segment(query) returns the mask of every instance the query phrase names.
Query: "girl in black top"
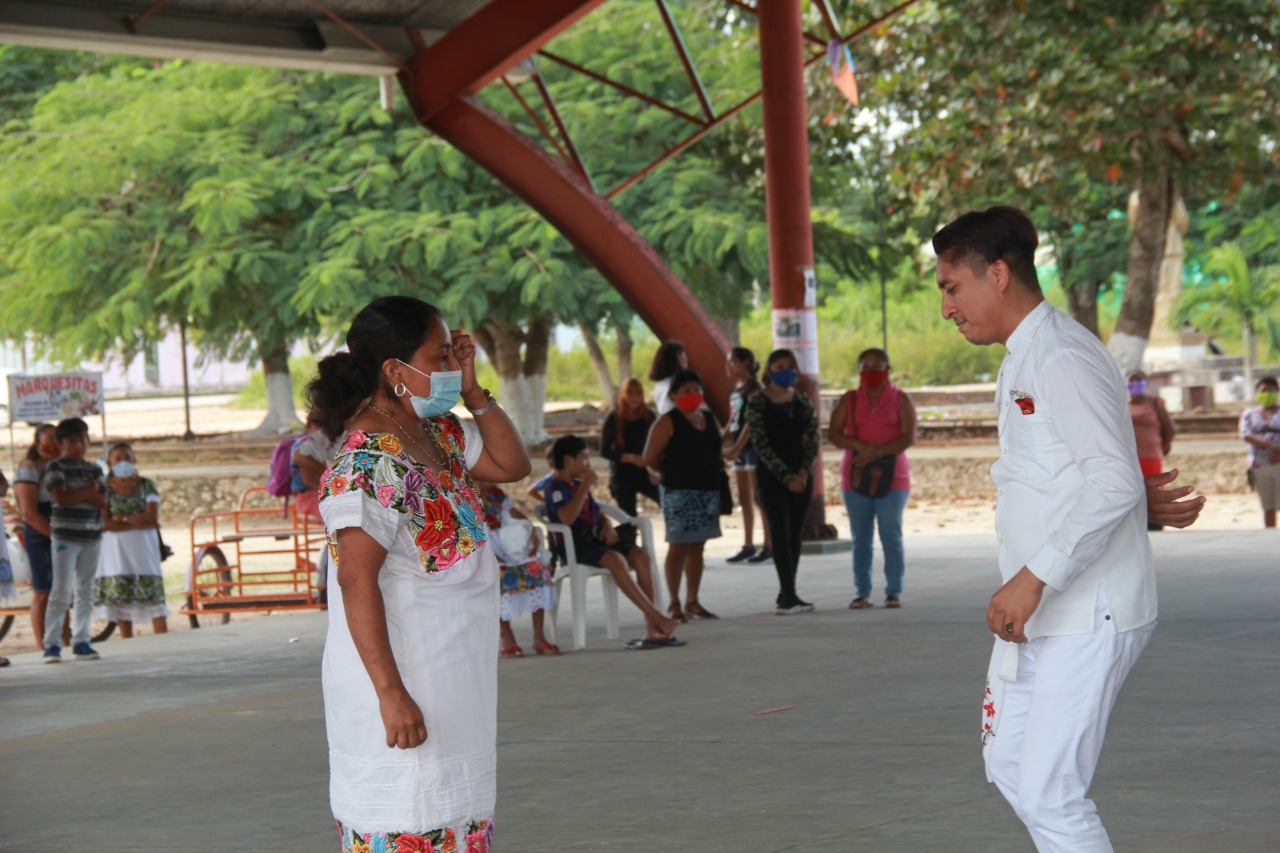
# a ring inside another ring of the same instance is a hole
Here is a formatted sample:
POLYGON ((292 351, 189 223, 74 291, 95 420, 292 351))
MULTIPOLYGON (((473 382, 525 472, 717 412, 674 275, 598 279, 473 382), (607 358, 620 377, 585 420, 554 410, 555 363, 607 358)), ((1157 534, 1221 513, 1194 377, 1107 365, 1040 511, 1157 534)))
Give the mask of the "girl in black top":
POLYGON ((768 356, 765 388, 747 403, 747 425, 758 456, 757 481, 760 504, 772 534, 774 561, 780 584, 776 613, 790 615, 814 610, 813 604, 801 600, 796 591, 796 581, 804 523, 813 493, 813 467, 817 460, 819 447, 818 418, 809 396, 793 387, 799 377, 798 362, 790 350, 777 350, 768 356))
MULTIPOLYGON (((644 465, 643 453, 650 429, 657 416, 645 405, 644 389, 639 380, 632 378, 627 380, 619 390, 618 407, 605 418, 600 439, 600 454, 610 462, 609 489, 616 505, 631 517, 637 514, 637 495, 643 495, 660 505, 660 489, 644 465)), ((635 528, 625 525, 617 531, 634 544, 635 528)))
POLYGON ((720 428, 714 416, 703 407, 704 395, 702 382, 697 373, 686 368, 678 371, 672 376, 670 396, 676 408, 658 419, 651 430, 644 454, 645 464, 662 471, 662 504, 669 550, 664 568, 671 601, 668 615, 686 622, 689 617, 708 619, 717 618, 699 603, 698 594, 704 566, 703 552, 706 540, 721 536, 719 521, 721 479, 723 475, 720 428), (680 602, 680 583, 682 574, 688 580, 686 605, 682 610, 680 602))
POLYGON ((733 464, 742 512, 745 543, 739 552, 727 559, 729 563, 762 563, 772 560, 771 536, 768 524, 762 519, 764 545, 758 552, 754 544, 754 505, 758 502, 755 471, 758 465, 758 457, 751 443, 750 432, 746 425, 746 403, 762 389, 757 377, 760 367, 750 349, 734 347, 726 359, 726 373, 734 382, 734 388, 730 395, 730 420, 723 433, 723 440, 730 445, 723 456, 733 464))

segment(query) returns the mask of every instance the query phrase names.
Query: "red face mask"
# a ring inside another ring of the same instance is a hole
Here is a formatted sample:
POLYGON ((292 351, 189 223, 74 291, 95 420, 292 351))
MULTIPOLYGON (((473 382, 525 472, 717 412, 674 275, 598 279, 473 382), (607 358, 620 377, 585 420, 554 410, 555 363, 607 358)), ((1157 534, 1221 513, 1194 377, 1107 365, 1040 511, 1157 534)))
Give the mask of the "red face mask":
POLYGON ((676 405, 683 411, 692 413, 698 409, 704 402, 704 394, 695 392, 676 396, 675 401, 676 405))
POLYGON ((880 387, 887 381, 889 374, 889 370, 861 370, 860 375, 861 386, 870 390, 874 390, 880 387))

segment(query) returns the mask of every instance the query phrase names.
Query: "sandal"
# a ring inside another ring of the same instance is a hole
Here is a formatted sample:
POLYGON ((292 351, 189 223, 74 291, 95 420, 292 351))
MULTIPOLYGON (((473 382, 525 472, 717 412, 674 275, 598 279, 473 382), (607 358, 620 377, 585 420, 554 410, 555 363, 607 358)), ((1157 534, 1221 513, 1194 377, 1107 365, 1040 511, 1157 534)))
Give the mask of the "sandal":
POLYGON ((500 650, 499 654, 500 658, 516 658, 523 657, 524 655, 522 648, 517 645, 513 645, 500 650))
POLYGON ((9 666, 12 662, 6 657, 0 656, 0 668, 9 666))
POLYGON ((689 617, 682 609, 679 601, 675 600, 668 606, 668 614, 669 618, 676 620, 682 623, 688 623, 689 617))
POLYGON ((695 601, 691 601, 686 604, 685 611, 692 618, 708 620, 720 618, 717 615, 707 610, 699 603, 695 601))
POLYGON ((866 609, 874 607, 874 603, 866 596, 858 596, 848 604, 848 609, 856 610, 859 609, 866 609))
POLYGON ((561 649, 555 644, 548 642, 543 642, 535 647, 536 655, 545 655, 556 656, 561 654, 561 649))
POLYGON ((899 596, 895 595, 887 595, 885 599, 884 606, 886 609, 900 608, 901 604, 899 596))

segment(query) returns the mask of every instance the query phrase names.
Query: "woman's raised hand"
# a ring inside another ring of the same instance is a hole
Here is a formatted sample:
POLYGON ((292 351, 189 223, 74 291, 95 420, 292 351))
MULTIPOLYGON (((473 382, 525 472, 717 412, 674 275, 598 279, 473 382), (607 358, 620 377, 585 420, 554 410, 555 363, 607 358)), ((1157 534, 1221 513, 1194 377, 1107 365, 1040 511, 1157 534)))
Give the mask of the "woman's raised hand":
POLYGON ((475 369, 475 360, 476 350, 474 341, 471 336, 461 329, 451 330, 451 342, 455 359, 458 363, 462 376, 461 393, 466 400, 469 391, 474 392, 478 386, 475 369))

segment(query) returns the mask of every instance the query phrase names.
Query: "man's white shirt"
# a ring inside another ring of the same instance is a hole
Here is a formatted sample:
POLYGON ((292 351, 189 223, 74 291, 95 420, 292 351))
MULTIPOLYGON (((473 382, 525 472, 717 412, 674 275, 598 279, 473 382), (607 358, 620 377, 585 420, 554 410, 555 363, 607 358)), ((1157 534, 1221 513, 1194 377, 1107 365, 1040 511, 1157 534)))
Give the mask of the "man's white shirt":
POLYGON ((1125 385, 1114 360, 1095 335, 1044 301, 1022 321, 1006 343, 1008 349, 997 384, 1000 457, 991 469, 998 491, 996 523, 1002 577, 1006 582, 1025 566, 1047 585, 1041 603, 1024 629, 1028 638, 1092 633, 1099 589, 1107 601, 1117 631, 1128 631, 1154 621, 1157 613, 1155 579, 1146 527, 1147 505, 1125 385))

